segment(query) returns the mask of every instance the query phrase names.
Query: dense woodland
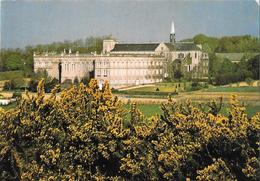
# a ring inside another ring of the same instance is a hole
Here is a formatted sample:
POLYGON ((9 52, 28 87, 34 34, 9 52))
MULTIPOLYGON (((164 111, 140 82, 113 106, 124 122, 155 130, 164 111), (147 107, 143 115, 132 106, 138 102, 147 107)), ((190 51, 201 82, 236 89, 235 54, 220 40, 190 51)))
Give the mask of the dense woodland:
POLYGON ((259 38, 253 37, 249 35, 239 36, 228 36, 219 38, 211 37, 201 34, 194 36, 192 40, 193 41, 197 44, 201 44, 203 46, 203 50, 209 53, 247 53, 260 52, 260 42, 259 38))
POLYGON ((64 48, 68 54, 68 49, 72 49, 72 53, 76 53, 77 50, 81 53, 90 53, 92 52, 101 53, 104 39, 113 38, 110 36, 104 36, 102 37, 91 37, 84 39, 86 40, 81 39, 74 41, 70 41, 66 40, 63 42, 55 42, 50 44, 33 46, 28 46, 23 49, 3 49, 1 50, 1 54, 0 71, 22 70, 27 70, 31 72, 32 72, 33 68, 33 53, 42 53, 44 52, 55 53, 59 54, 64 51, 64 48))
POLYGON ((31 96, 21 99, 17 107, 10 110, 4 110, 0 108, 0 180, 203 180, 250 180, 255 181, 260 179, 259 141, 260 123, 260 112, 250 118, 246 113, 245 108, 234 97, 231 99, 228 117, 218 114, 221 107, 221 102, 212 101, 207 104, 194 105, 189 102, 183 103, 176 103, 169 97, 168 102, 162 105, 163 115, 146 118, 132 103, 131 117, 126 117, 126 111, 117 97, 113 97, 107 81, 101 91, 96 80, 92 80, 88 87, 82 84, 62 91, 59 98, 55 95, 59 87, 54 88, 50 97, 45 97, 43 81, 39 83, 36 96, 31 96))
POLYGON ((260 60, 260 56, 259 54, 251 58, 247 58, 246 56, 243 57, 240 62, 236 63, 232 63, 229 59, 223 59, 218 57, 214 54, 210 54, 209 56, 210 60, 209 65, 209 75, 210 75, 209 79, 210 83, 214 83, 217 85, 223 85, 236 82, 245 81, 255 80, 259 80, 259 75, 260 63, 259 65, 260 60))
MULTIPOLYGON (((189 40, 189 41, 193 41, 197 44, 203 44, 203 50, 209 53, 209 57, 210 61, 209 66, 209 74, 210 72, 209 82, 214 83, 218 85, 231 83, 241 81, 248 79, 259 79, 259 55, 252 57, 250 53, 260 53, 260 42, 259 38, 253 37, 248 35, 242 36, 234 36, 218 38, 205 36, 205 35, 200 34, 189 40), (239 63, 232 63, 229 59, 217 57, 215 53, 244 53, 244 55, 239 63)), ((71 49, 74 54, 77 50, 81 53, 88 53, 95 52, 100 53, 102 50, 102 43, 104 39, 111 38, 111 36, 104 36, 102 37, 92 37, 82 40, 58 42, 46 45, 28 46, 24 49, 2 49, 1 52, 0 71, 10 71, 19 70, 23 71, 25 77, 33 77, 33 52, 39 53, 42 52, 57 53, 59 54, 65 50, 71 49)))

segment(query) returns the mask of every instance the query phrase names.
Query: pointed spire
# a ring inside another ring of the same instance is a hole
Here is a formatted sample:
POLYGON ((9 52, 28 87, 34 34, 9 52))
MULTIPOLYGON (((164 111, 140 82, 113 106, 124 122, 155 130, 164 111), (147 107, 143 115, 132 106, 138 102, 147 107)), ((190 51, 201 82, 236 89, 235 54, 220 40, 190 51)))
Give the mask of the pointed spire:
POLYGON ((171 32, 169 33, 174 34, 175 34, 175 32, 174 21, 172 21, 171 28, 171 32))
POLYGON ((171 43, 175 43, 175 30, 174 23, 172 20, 171 28, 170 37, 170 41, 171 43))

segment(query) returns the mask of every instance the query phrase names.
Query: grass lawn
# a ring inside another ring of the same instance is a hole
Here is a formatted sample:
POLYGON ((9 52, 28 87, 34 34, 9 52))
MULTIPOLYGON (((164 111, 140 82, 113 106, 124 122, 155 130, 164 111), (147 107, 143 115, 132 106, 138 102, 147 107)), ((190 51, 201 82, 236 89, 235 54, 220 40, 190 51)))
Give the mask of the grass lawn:
POLYGON ((25 76, 24 75, 23 71, 18 70, 16 71, 10 71, 0 72, 0 80, 8 80, 17 78, 21 78, 25 76))
MULTIPOLYGON (((182 91, 184 87, 184 83, 182 82, 178 83, 180 82, 167 82, 163 83, 157 83, 153 86, 149 86, 136 88, 128 90, 130 92, 168 92, 166 93, 175 92, 176 90, 176 86, 179 90, 181 89, 182 91), (156 91, 158 87, 159 91, 156 91)), ((187 82, 185 83, 187 87, 189 87, 191 83, 189 82, 187 82)))
POLYGON ((248 87, 250 86, 246 87, 224 87, 218 86, 220 87, 214 87, 207 89, 206 89, 202 91, 209 92, 258 92, 260 91, 260 87, 250 87, 252 86, 248 87))
POLYGON ((15 102, 11 103, 7 105, 0 105, 0 108, 2 108, 6 110, 8 110, 16 107, 18 105, 16 104, 18 103, 15 102))
MULTIPOLYGON (((162 111, 160 107, 162 105, 158 104, 137 104, 137 106, 143 113, 146 117, 150 117, 155 115, 158 114, 162 114, 162 111)), ((249 116, 251 117, 253 115, 257 112, 260 112, 260 106, 253 106, 249 105, 251 106, 247 106, 246 111, 248 115, 249 116)), ((228 105, 224 105, 221 110, 220 113, 220 114, 227 115, 229 110, 229 106, 228 105)), ((125 108, 129 110, 130 110, 130 105, 125 105, 125 108)))
POLYGON ((156 92, 158 91, 156 91, 157 87, 159 90, 158 92, 169 92, 173 92, 177 89, 175 87, 171 86, 172 87, 168 86, 170 87, 162 86, 148 86, 150 87, 145 87, 137 88, 129 90, 127 91, 134 92, 143 92, 141 91, 148 92, 156 92))
MULTIPOLYGON (((250 117, 254 115, 255 113, 260 112, 260 106, 253 106, 251 105, 246 107, 246 112, 250 117)), ((230 108, 228 107, 230 106, 224 105, 221 110, 220 113, 220 114, 227 115, 230 108)))
MULTIPOLYGON (((147 117, 155 116, 157 113, 158 115, 162 114, 161 105, 159 104, 137 104, 137 108, 147 117)), ((256 112, 260 112, 260 105, 256 106, 249 105, 251 106, 247 106, 246 113, 247 111, 248 116, 250 116, 250 117, 256 113, 256 112)), ((13 108, 14 108, 18 105, 14 102, 6 106, 0 106, 2 108, 7 110, 13 108)), ((227 115, 228 113, 229 107, 226 105, 224 105, 221 110, 220 113, 220 114, 227 115)), ((130 105, 126 105, 123 107, 130 111, 130 105)), ((130 118, 130 113, 128 113, 127 117, 130 118)))
MULTIPOLYGON (((250 86, 244 87, 227 87, 217 86, 219 87, 214 87, 206 89, 202 89, 202 91, 209 92, 258 92, 260 91, 260 87, 254 87, 250 86)), ((166 92, 170 93, 171 92, 175 92, 176 89, 175 86, 169 86, 157 85, 159 86, 154 86, 144 87, 128 90, 128 92, 157 92, 156 90, 158 87, 159 89, 158 93, 159 92, 166 92)))
MULTIPOLYGON (((145 116, 149 117, 153 116, 157 114, 161 114, 162 112, 160 108, 161 105, 157 104, 137 104, 137 107, 145 116)), ((130 111, 131 108, 130 105, 126 105, 123 107, 130 111)), ((130 117, 130 112, 129 115, 130 117)))

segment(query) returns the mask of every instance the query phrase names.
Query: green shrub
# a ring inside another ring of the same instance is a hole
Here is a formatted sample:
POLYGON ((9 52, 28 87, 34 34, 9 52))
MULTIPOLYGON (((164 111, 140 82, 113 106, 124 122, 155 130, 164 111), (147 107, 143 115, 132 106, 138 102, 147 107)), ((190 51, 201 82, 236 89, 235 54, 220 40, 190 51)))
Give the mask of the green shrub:
POLYGON ((8 91, 9 91, 15 88, 15 84, 13 80, 8 80, 10 81, 7 81, 4 83, 3 90, 8 91))
MULTIPOLYGON (((47 80, 44 87, 45 92, 50 93, 53 88, 57 85, 59 84, 59 83, 58 79, 54 78, 52 79, 47 79, 47 80)), ((37 86, 39 81, 38 79, 31 79, 29 82, 28 88, 30 90, 28 91, 35 92, 37 91, 37 86)))
POLYGON ((251 86, 254 80, 251 78, 246 78, 245 81, 248 85, 249 86, 251 86))
POLYGON ((18 91, 17 91, 13 93, 12 98, 21 99, 22 97, 22 93, 18 91))
POLYGON ((135 95, 155 95, 164 96, 168 96, 169 94, 174 95, 179 94, 176 92, 164 92, 156 91, 156 89, 154 90, 157 92, 143 91, 134 91, 130 90, 130 91, 127 90, 123 91, 113 90, 113 93, 120 94, 135 95))

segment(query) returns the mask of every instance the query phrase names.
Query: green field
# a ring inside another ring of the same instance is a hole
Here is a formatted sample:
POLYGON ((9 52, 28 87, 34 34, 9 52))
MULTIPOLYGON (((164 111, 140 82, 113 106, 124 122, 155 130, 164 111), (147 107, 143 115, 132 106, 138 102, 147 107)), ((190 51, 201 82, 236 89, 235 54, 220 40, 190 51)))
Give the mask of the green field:
MULTIPOLYGON (((137 104, 137 108, 141 110, 140 111, 146 116, 149 117, 153 116, 157 114, 161 114, 162 112, 160 106, 162 105, 156 104, 137 104)), ((131 107, 130 105, 126 105, 123 107, 130 111, 131 107)))
POLYGON ((252 86, 248 87, 250 86, 246 87, 224 87, 218 86, 220 87, 214 87, 207 89, 206 89, 202 91, 209 92, 258 92, 260 91, 260 87, 250 87, 252 86))
POLYGON ((24 77, 24 72, 19 70, 15 71, 10 71, 0 72, 0 81, 3 80, 9 80, 17 78, 21 78, 24 77))
MULTIPOLYGON (((155 115, 158 114, 158 115, 162 114, 161 105, 157 104, 137 104, 137 106, 140 110, 146 117, 150 117, 155 115)), ((253 106, 249 105, 251 106, 247 106, 246 111, 248 115, 249 116, 251 117, 253 115, 257 112, 260 112, 260 106, 253 106)), ((229 106, 225 105, 221 108, 220 114, 227 115, 229 110, 229 106)), ((128 110, 130 110, 130 105, 125 105, 125 108, 128 110)))
MULTIPOLYGON (((137 108, 147 117, 155 116, 157 113, 158 115, 162 114, 161 105, 159 104, 137 104, 137 108)), ((254 105, 249 105, 248 107, 247 105, 246 111, 249 117, 253 115, 257 112, 260 112, 260 105, 252 106, 254 105)), ((220 114, 227 115, 228 113, 229 107, 228 105, 224 105, 221 110, 220 113, 220 114)), ((12 103, 7 106, 0 106, 1 108, 8 109, 14 108, 18 105, 16 103, 12 103)), ((130 111, 131 106, 128 104, 123 107, 129 111, 130 111)), ((129 112, 127 117, 131 116, 129 112)))

